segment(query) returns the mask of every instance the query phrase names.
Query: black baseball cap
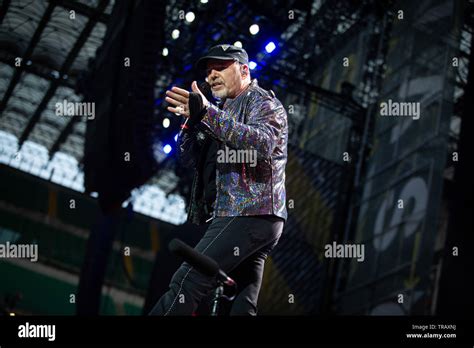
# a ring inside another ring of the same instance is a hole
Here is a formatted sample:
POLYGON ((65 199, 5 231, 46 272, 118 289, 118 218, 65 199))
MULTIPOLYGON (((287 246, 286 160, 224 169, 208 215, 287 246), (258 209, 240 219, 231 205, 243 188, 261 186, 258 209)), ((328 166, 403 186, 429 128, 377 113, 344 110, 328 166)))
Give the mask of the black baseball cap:
POLYGON ((225 44, 221 44, 210 48, 206 56, 200 58, 196 63, 196 68, 199 70, 205 70, 209 59, 228 60, 232 60, 237 61, 242 64, 249 64, 248 55, 246 51, 242 48, 232 45, 225 44))

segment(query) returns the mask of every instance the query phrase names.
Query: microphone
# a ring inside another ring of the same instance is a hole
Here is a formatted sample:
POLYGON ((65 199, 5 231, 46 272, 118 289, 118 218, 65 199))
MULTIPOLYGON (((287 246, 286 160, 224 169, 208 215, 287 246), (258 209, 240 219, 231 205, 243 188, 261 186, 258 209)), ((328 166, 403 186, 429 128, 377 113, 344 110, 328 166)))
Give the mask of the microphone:
MULTIPOLYGON (((204 82, 199 85, 199 89, 203 94, 206 98, 207 100, 211 100, 212 96, 212 93, 210 84, 208 82, 204 82)), ((184 129, 188 128, 188 125, 187 125, 190 118, 191 117, 186 117, 184 121, 181 126, 181 129, 178 136, 180 139, 184 131, 184 129)), ((202 106, 202 101, 201 104, 202 106)))
POLYGON ((206 99, 211 100, 212 100, 213 96, 212 97, 212 92, 210 84, 206 81, 202 83, 199 86, 200 91, 201 91, 206 98, 206 99))
POLYGON ((185 118, 184 122, 181 124, 180 128, 181 128, 178 135, 178 138, 181 138, 184 131, 184 129, 188 128, 187 124, 189 120, 189 118, 185 118))
POLYGON ((218 280, 229 286, 237 285, 234 280, 227 276, 225 272, 221 270, 217 262, 211 258, 207 256, 200 253, 179 239, 175 238, 170 242, 169 246, 169 250, 180 257, 189 264, 200 272, 207 276, 213 277, 217 275, 218 280))

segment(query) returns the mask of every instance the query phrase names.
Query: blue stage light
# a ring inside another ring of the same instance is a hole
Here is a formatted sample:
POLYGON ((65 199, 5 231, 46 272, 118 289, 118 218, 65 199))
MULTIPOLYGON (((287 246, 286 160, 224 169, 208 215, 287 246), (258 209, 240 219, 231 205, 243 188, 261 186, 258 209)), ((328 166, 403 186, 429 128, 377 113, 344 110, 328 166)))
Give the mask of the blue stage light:
POLYGON ((253 70, 257 67, 257 63, 253 62, 255 61, 250 61, 249 63, 249 67, 252 71, 253 70))
POLYGON ((169 144, 167 144, 163 147, 163 151, 167 154, 169 154, 171 152, 172 148, 169 144))
POLYGON ((271 41, 271 42, 268 43, 265 47, 266 52, 269 53, 273 52, 274 51, 276 47, 275 43, 271 41))

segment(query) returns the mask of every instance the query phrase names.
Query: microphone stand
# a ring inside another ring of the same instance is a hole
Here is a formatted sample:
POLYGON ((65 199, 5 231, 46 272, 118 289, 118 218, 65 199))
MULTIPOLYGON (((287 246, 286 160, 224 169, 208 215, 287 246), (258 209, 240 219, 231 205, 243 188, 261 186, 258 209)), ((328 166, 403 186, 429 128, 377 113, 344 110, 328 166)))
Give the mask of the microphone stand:
POLYGON ((220 299, 223 297, 224 289, 224 285, 222 281, 218 280, 218 284, 215 290, 214 291, 214 297, 212 301, 212 309, 210 315, 213 316, 218 316, 219 304, 220 299))
POLYGON ((212 277, 216 276, 216 288, 214 291, 214 297, 212 300, 211 316, 218 316, 219 302, 222 298, 232 301, 235 297, 237 293, 237 285, 235 281, 222 271, 216 261, 209 257, 198 252, 185 243, 180 240, 175 238, 169 243, 169 250, 176 254, 182 258, 190 265, 203 274, 212 277), (233 286, 235 292, 233 296, 231 297, 224 295, 224 285, 233 286))
POLYGON ((236 295, 237 291, 237 285, 235 281, 227 276, 222 270, 219 270, 217 278, 217 283, 216 287, 214 291, 214 296, 212 300, 212 309, 210 315, 213 316, 218 316, 218 312, 221 299, 225 299, 232 302, 236 295), (226 285, 234 287, 234 294, 230 297, 224 295, 224 285, 226 285))

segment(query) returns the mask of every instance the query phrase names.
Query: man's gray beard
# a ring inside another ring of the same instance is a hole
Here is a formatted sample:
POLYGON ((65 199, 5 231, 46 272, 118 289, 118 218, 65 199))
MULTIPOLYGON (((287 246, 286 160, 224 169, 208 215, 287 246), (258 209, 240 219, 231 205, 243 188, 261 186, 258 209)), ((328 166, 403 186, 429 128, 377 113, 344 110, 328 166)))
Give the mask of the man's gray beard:
POLYGON ((228 89, 224 88, 220 91, 211 91, 214 98, 218 99, 222 99, 227 98, 227 90, 228 89))

